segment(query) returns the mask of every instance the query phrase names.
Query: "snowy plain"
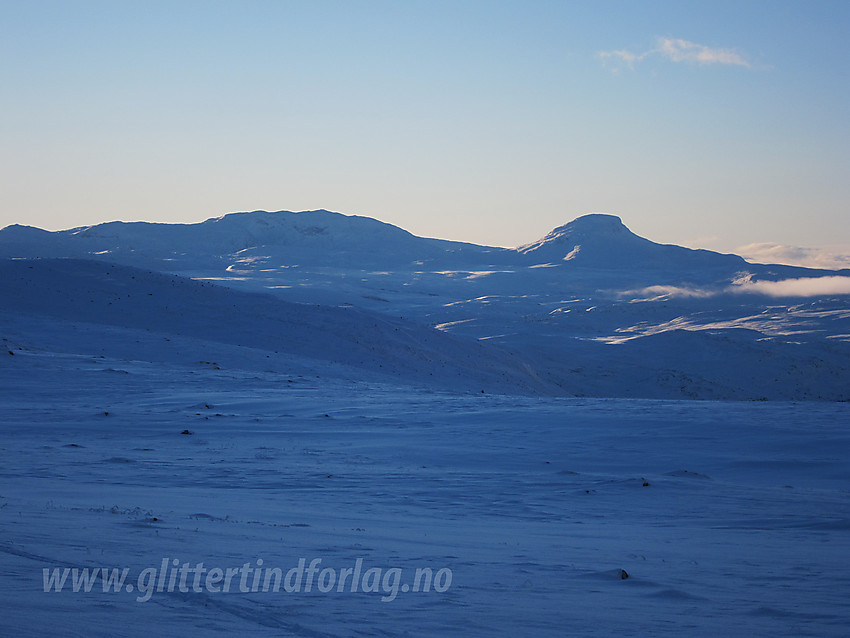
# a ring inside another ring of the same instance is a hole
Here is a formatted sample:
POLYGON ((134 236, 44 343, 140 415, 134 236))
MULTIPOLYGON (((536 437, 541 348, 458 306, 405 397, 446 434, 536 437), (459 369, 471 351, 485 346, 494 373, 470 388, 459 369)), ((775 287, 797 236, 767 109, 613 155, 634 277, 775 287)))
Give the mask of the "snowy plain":
MULTIPOLYGON (((3 635, 109 635, 476 636, 707 636, 712 635, 844 636, 850 623, 850 410, 846 401, 738 401, 563 396, 565 378, 539 372, 541 360, 521 339, 494 339, 423 325, 436 306, 413 301, 432 297, 399 285, 359 304, 289 304, 280 279, 237 289, 211 285, 212 265, 196 281, 99 261, 38 259, 3 263, 0 350, 0 593, 3 635), (410 584, 415 569, 452 570, 446 591, 230 591, 155 591, 145 603, 137 591, 104 592, 99 580, 90 592, 44 591, 43 569, 127 568, 129 585, 165 559, 222 568, 261 564, 288 572, 302 557, 338 571, 354 566, 402 570, 399 584, 410 584), (377 314, 374 307, 388 304, 406 315, 377 314)), ((786 347, 819 348, 836 389, 848 387, 844 343, 846 296, 789 301, 748 298, 751 306, 832 305, 814 334, 798 332, 791 343, 754 340, 765 359, 789 357, 786 347)), ((320 287, 317 266, 293 302, 313 292, 349 297, 391 275, 374 275, 340 290, 344 268, 320 287)), ((672 330, 653 335, 694 353, 694 338, 733 339, 736 327, 710 335, 672 330)), ((434 275, 423 289, 438 295, 494 279, 434 275)), ((514 308, 480 312, 481 324, 516 326, 514 308)), ((601 370, 610 365, 595 349, 619 347, 591 341, 587 347, 601 370)), ((764 330, 795 321, 774 308, 764 330)), ((728 370, 743 384, 756 366, 741 370, 728 370)), ((516 259, 493 248, 487 259, 516 259)))

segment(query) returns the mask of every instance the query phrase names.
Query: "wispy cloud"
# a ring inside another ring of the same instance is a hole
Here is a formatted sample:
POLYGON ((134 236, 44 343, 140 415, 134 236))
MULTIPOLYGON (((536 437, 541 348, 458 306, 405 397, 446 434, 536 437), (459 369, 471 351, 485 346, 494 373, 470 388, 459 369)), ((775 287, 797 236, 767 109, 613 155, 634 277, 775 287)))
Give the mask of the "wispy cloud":
POLYGON ((655 285, 639 289, 623 291, 620 295, 626 297, 635 297, 634 301, 648 301, 674 297, 701 298, 711 297, 720 294, 721 290, 712 290, 700 288, 668 285, 655 285))
POLYGON ((740 255, 750 262, 769 264, 782 264, 827 269, 845 269, 850 268, 850 248, 816 248, 784 245, 772 243, 753 243, 736 249, 735 253, 740 255))
POLYGON ((599 57, 604 61, 609 61, 632 68, 638 63, 651 56, 659 56, 676 63, 689 63, 701 65, 717 65, 738 66, 746 68, 752 68, 751 64, 740 54, 732 49, 711 47, 682 39, 659 37, 655 48, 639 53, 632 52, 624 49, 598 52, 599 57))
POLYGON ((601 59, 606 60, 612 60, 624 64, 630 68, 634 67, 635 62, 642 60, 645 55, 639 55, 626 50, 616 50, 612 51, 603 51, 598 54, 601 59))
POLYGON ((683 39, 659 38, 657 52, 674 62, 694 62, 702 65, 717 64, 739 66, 749 68, 752 66, 740 54, 728 49, 714 48, 694 43, 683 39))

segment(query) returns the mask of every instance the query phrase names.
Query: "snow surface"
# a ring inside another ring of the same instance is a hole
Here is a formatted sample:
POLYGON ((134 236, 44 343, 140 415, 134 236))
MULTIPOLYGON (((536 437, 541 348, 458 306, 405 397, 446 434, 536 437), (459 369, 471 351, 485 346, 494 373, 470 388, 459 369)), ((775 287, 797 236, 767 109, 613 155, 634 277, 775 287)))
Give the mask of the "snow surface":
POLYGON ((0 630, 4 635, 39 635, 60 626, 64 635, 238 635, 583 636, 845 635, 850 617, 850 520, 848 406, 836 403, 756 403, 548 398, 445 392, 346 378, 330 365, 305 359, 278 358, 275 371, 248 349, 209 341, 204 354, 219 365, 201 361, 188 338, 164 339, 141 328, 118 334, 111 327, 67 323, 63 328, 77 340, 59 352, 48 341, 62 340, 53 319, 13 326, 5 345, 15 353, 0 358, 3 466, 0 493, 0 595, 3 601, 0 630), (382 593, 156 593, 142 604, 135 593, 42 592, 43 567, 127 567, 133 578, 167 558, 225 568, 258 562, 289 569, 302 557, 341 569, 360 559, 379 567, 452 569, 453 583, 445 593, 401 593, 391 602, 381 602, 382 593))
POLYGON ((42 257, 0 261, 0 590, 2 635, 62 635, 522 636, 845 636, 850 622, 850 411, 848 398, 848 296, 776 298, 742 290, 751 283, 848 274, 741 263, 737 257, 659 245, 633 235, 616 217, 593 216, 565 225, 533 246, 510 250, 422 239, 376 221, 320 212, 244 214, 181 227, 120 223, 57 233, 12 226, 0 232, 0 251, 8 257, 42 257), (362 559, 365 568, 401 569, 405 585, 417 568, 451 569, 452 584, 443 592, 330 591, 266 592, 157 591, 140 603, 138 591, 44 592, 42 569, 127 568, 130 584, 164 559, 225 569, 258 563, 288 571, 304 558, 341 571, 362 559))

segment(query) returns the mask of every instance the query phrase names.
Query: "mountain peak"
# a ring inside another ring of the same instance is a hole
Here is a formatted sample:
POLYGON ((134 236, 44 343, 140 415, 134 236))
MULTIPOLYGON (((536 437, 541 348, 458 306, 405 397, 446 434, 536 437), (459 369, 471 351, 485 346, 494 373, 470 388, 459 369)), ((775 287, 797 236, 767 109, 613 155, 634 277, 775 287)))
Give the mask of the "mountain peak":
POLYGON ((556 253, 558 258, 569 261, 576 257, 582 250, 591 247, 605 246, 647 242, 630 231, 618 216, 598 213, 593 213, 582 216, 553 230, 544 237, 536 242, 518 248, 519 252, 526 254, 540 252, 550 258, 556 253))
POLYGON ((536 242, 517 248, 518 252, 552 263, 568 262, 574 265, 608 269, 629 269, 640 268, 665 269, 679 272, 687 269, 712 267, 720 263, 730 266, 743 265, 743 260, 737 256, 725 255, 703 250, 695 250, 673 245, 658 244, 635 234, 617 216, 597 213, 585 215, 555 229, 536 242))
POLYGON ((579 232, 591 234, 609 234, 625 232, 631 232, 623 223, 620 217, 614 215, 599 213, 593 213, 578 217, 573 221, 554 230, 553 232, 579 232))

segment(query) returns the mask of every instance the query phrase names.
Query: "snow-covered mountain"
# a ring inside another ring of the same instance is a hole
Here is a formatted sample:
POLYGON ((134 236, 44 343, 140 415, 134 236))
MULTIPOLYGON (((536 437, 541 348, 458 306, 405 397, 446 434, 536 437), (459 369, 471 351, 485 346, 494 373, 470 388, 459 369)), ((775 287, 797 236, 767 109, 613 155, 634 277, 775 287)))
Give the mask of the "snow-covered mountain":
MULTIPOLYGON (((633 234, 617 216, 595 214, 583 216, 548 233, 540 240, 511 250, 417 237, 399 228, 369 218, 322 211, 258 212, 228 215, 196 224, 111 223, 53 233, 17 225, 0 230, 0 256, 11 258, 86 258, 156 270, 252 292, 270 293, 288 302, 348 308, 409 320, 432 336, 431 328, 519 352, 546 388, 574 395, 674 398, 776 399, 850 399, 850 271, 830 271, 749 263, 737 256, 656 243, 633 234)), ((375 333, 366 338, 381 341, 386 335, 375 333)), ((197 312, 215 312, 210 305, 197 312)))
MULTIPOLYGON (((66 257, 91 258, 132 265, 159 265, 170 271, 202 265, 207 268, 217 264, 236 265, 261 261, 283 265, 342 266, 346 268, 392 266, 398 268, 436 270, 442 267, 465 267, 472 270, 498 267, 548 267, 591 268, 614 271, 615 278, 649 271, 655 279, 661 272, 674 277, 683 272, 712 275, 747 270, 764 275, 767 269, 746 262, 738 256, 656 243, 633 234, 616 215, 587 214, 548 233, 536 242, 509 249, 418 237, 393 225, 367 217, 319 210, 235 213, 193 224, 169 224, 142 222, 114 222, 53 232, 15 224, 0 230, 0 257, 66 257)), ((772 266, 770 272, 784 276, 826 272, 786 266, 772 266)))
POLYGON ((688 270, 730 268, 743 269, 747 263, 736 255, 724 255, 706 250, 694 250, 678 246, 658 244, 633 233, 624 225, 619 217, 602 214, 588 214, 555 229, 538 241, 518 248, 518 252, 552 263, 566 261, 581 266, 619 270, 623 269, 688 270))
POLYGON ((449 258, 455 253, 461 252, 478 255, 502 251, 467 244, 416 237, 401 228, 366 217, 316 210, 300 212, 265 212, 235 213, 193 224, 169 224, 138 222, 113 222, 55 232, 19 225, 9 226, 0 231, 0 255, 20 257, 67 257, 96 258, 134 265, 148 265, 152 263, 189 266, 200 264, 216 264, 231 257, 260 247, 275 248, 281 257, 314 263, 335 264, 349 266, 375 262, 381 265, 395 264, 415 259, 449 258))

